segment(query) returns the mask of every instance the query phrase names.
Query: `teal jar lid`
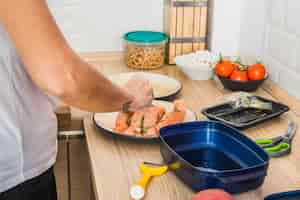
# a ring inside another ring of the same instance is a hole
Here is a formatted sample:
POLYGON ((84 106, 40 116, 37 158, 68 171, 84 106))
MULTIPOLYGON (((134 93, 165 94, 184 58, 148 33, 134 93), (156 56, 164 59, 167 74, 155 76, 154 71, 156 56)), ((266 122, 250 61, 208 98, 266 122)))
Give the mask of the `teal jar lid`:
POLYGON ((125 34, 124 36, 124 40, 131 42, 142 43, 156 43, 163 42, 168 40, 168 36, 165 34, 160 32, 150 31, 133 31, 135 32, 130 32, 125 34))

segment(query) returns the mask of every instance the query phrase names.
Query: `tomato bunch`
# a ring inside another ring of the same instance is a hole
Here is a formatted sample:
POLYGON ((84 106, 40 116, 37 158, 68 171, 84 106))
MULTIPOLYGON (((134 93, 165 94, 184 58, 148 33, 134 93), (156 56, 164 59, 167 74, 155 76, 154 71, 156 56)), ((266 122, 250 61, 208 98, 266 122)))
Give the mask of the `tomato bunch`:
POLYGON ((216 65, 214 69, 215 72, 218 76, 231 79, 231 80, 245 82, 251 80, 255 81, 259 80, 263 80, 266 76, 266 70, 265 66, 260 63, 258 63, 248 66, 242 64, 240 60, 233 62, 229 60, 223 59, 221 55, 219 61, 216 65))

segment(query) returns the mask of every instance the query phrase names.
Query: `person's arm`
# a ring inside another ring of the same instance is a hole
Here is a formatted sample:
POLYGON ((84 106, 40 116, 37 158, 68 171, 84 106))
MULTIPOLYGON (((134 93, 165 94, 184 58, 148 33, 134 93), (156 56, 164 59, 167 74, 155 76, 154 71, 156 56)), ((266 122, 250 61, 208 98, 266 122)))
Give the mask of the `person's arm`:
POLYGON ((141 89, 140 98, 134 98, 136 94, 130 93, 130 89, 126 90, 120 88, 113 84, 102 75, 95 70, 87 63, 80 59, 68 45, 62 34, 59 30, 48 8, 45 0, 1 0, 0 5, 0 23, 3 24, 14 42, 21 58, 24 63, 29 74, 34 82, 42 89, 52 95, 56 96, 65 102, 73 106, 86 110, 96 112, 111 111, 120 109, 123 104, 129 101, 134 101, 136 106, 141 106, 142 101, 149 100, 149 96, 151 92, 146 82, 141 81, 138 85, 141 89))

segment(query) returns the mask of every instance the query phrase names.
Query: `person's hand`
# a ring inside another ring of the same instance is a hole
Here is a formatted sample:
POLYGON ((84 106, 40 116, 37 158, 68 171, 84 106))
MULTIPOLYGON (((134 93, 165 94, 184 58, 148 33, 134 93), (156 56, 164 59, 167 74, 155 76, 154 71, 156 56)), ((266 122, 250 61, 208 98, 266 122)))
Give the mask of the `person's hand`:
POLYGON ((128 108, 128 110, 133 112, 135 111, 151 105, 152 105, 153 95, 153 89, 151 86, 149 81, 145 79, 138 76, 134 76, 126 83, 125 87, 126 91, 133 97, 132 103, 131 101, 128 108))

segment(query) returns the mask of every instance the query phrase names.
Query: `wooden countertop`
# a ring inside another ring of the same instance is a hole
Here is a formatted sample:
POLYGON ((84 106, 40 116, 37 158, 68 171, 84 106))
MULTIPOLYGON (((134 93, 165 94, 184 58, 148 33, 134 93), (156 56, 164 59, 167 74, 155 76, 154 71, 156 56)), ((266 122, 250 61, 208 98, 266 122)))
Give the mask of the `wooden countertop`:
MULTIPOLYGON (((125 200, 129 199, 129 187, 139 179, 140 175, 138 167, 142 161, 161 162, 162 160, 157 143, 139 143, 131 141, 121 140, 116 137, 103 134, 94 127, 90 114, 75 110, 74 114, 81 117, 85 114, 84 127, 90 160, 94 190, 97 200, 125 200)), ((300 133, 295 138, 293 145, 293 152, 288 156, 281 158, 271 160, 268 175, 263 186, 259 189, 235 196, 235 200, 261 200, 267 195, 273 193, 296 189, 300 189, 300 133)), ((213 81, 191 81, 178 69, 174 66, 165 66, 161 70, 150 71, 164 74, 177 79, 183 83, 183 89, 180 95, 186 102, 188 106, 195 111, 199 111, 200 109, 211 105, 224 95, 229 93, 213 81)), ((244 133, 252 139, 264 137, 271 137, 283 134, 290 119, 294 120, 300 124, 299 103, 296 99, 290 97, 282 90, 270 81, 265 84, 263 88, 259 90, 254 94, 277 100, 281 100, 292 108, 292 111, 286 114, 281 117, 257 126, 246 131, 244 133)), ((188 200, 194 194, 176 178, 171 171, 164 176, 154 179, 151 183, 145 199, 182 200, 188 200)), ((96 68, 105 74, 112 74, 123 72, 131 71, 124 66, 119 54, 112 54, 90 54, 83 56, 90 62, 94 64, 96 68)))

